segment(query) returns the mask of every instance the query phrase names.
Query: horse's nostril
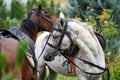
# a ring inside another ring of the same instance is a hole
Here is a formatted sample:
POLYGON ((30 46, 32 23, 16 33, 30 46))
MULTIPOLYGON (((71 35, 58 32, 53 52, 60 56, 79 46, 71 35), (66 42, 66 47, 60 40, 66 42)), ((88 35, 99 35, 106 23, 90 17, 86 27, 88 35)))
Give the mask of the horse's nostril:
POLYGON ((53 56, 49 56, 49 59, 52 59, 53 56))

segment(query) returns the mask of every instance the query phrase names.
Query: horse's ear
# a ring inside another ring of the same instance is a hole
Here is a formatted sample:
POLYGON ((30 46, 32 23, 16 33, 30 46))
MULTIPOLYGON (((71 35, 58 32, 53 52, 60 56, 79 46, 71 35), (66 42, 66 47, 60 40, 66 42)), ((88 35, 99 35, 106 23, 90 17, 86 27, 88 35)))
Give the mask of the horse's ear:
POLYGON ((63 13, 64 12, 60 12, 59 16, 60 20, 61 27, 62 26, 64 26, 64 22, 63 18, 65 18, 65 17, 63 13))
POLYGON ((42 6, 40 4, 38 8, 41 9, 42 9, 42 6))
POLYGON ((60 11, 59 18, 65 18, 65 16, 62 11, 61 13, 60 11))
POLYGON ((34 3, 32 6, 32 9, 38 8, 37 7, 34 3))
POLYGON ((39 13, 42 9, 42 6, 40 4, 38 7, 38 8, 39 13))
POLYGON ((62 18, 60 18, 60 23, 62 27, 64 24, 64 22, 62 18))

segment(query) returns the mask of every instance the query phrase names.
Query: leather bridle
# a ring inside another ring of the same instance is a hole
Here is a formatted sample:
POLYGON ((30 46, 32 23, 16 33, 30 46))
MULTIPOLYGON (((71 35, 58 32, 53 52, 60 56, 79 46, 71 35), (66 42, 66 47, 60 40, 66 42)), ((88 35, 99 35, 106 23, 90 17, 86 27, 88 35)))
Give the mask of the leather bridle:
POLYGON ((71 39, 70 35, 66 30, 68 26, 67 25, 67 20, 65 23, 64 30, 59 29, 55 28, 52 28, 53 32, 55 30, 61 33, 63 33, 58 37, 61 37, 59 42, 58 42, 57 46, 55 46, 50 43, 49 44, 49 40, 52 35, 53 34, 49 34, 49 35, 46 42, 44 47, 41 53, 38 58, 39 59, 43 52, 46 46, 47 45, 53 48, 58 51, 63 52, 65 50, 61 49, 60 50, 60 46, 65 35, 68 36, 69 39, 71 43, 70 47, 72 47, 73 43, 72 39, 71 39))
POLYGON ((43 9, 39 15, 37 9, 33 9, 31 13, 35 13, 39 18, 40 19, 39 22, 34 21, 36 20, 29 19, 40 28, 38 29, 40 30, 51 31, 47 29, 41 25, 41 19, 43 19, 49 23, 50 23, 52 27, 53 23, 50 19, 49 19, 44 16, 45 11, 43 9))
MULTIPOLYGON (((60 46, 65 35, 68 37, 71 43, 70 46, 71 48, 73 46, 73 42, 71 38, 69 33, 66 31, 68 26, 67 27, 67 22, 66 20, 64 27, 64 29, 63 30, 54 28, 52 29, 55 30, 61 33, 62 33, 60 37, 61 37, 57 45, 58 46, 55 46, 53 45, 48 42, 47 41, 47 45, 48 45, 53 48, 54 48, 58 51, 63 52, 65 50, 61 49, 60 50, 60 46)), ((50 35, 51 35, 51 34, 50 33, 50 35)))

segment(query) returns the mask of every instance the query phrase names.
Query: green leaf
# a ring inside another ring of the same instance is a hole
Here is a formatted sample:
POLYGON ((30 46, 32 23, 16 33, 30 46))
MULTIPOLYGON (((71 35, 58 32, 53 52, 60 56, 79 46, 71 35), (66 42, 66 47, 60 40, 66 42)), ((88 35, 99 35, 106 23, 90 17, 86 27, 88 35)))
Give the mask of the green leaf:
POLYGON ((7 63, 6 59, 6 55, 5 54, 1 52, 0 55, 0 69, 1 67, 2 71, 5 71, 6 65, 6 61, 7 63))
POLYGON ((28 45, 28 40, 20 40, 18 44, 17 55, 16 62, 16 66, 20 66, 22 63, 25 57, 25 55, 28 45))
POLYGON ((101 0, 97 0, 98 4, 98 6, 102 8, 103 10, 103 5, 101 0))

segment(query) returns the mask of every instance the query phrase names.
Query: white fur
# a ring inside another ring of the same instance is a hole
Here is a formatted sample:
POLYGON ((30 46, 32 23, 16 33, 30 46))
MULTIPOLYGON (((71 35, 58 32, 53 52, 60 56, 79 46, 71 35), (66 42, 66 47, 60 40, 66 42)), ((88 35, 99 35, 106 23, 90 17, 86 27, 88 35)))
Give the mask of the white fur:
POLYGON ((65 16, 62 11, 61 13, 60 11, 59 18, 65 18, 65 16))

